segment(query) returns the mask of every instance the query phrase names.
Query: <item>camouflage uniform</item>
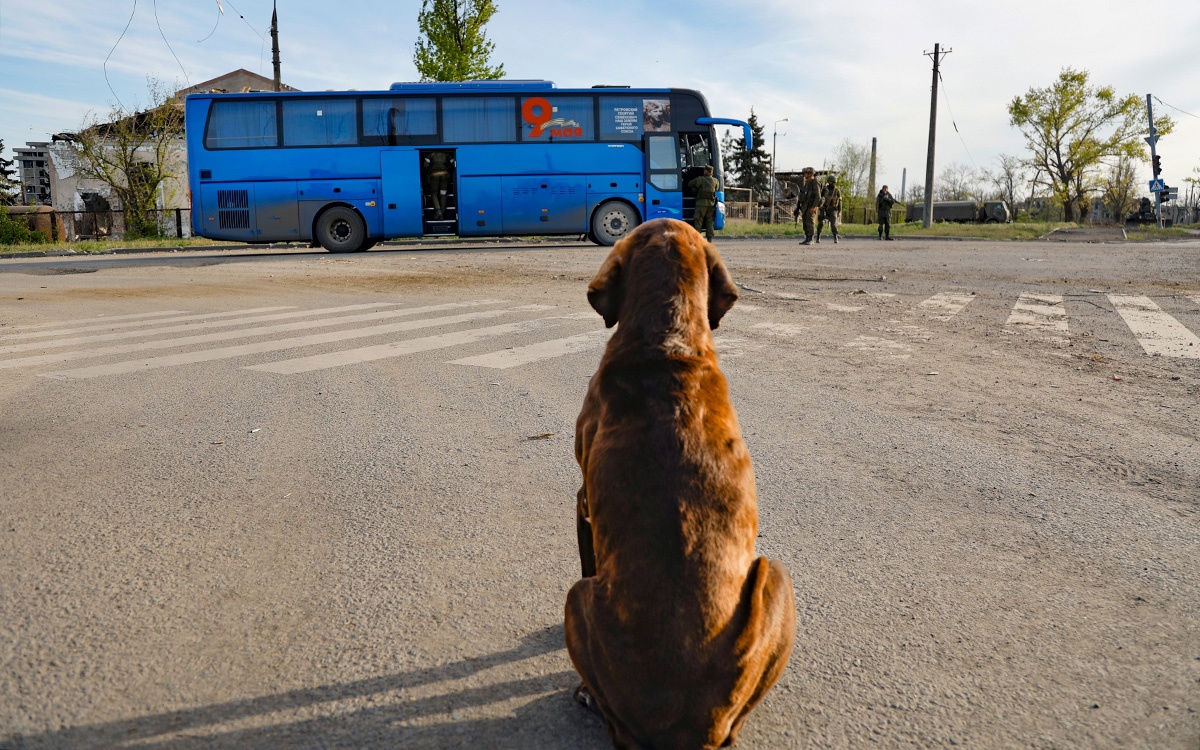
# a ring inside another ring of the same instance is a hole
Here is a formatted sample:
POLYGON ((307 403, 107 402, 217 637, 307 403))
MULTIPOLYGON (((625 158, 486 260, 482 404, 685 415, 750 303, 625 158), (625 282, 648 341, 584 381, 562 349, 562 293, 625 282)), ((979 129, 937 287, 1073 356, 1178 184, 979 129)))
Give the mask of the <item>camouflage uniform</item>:
POLYGON ((881 189, 876 199, 877 217, 879 223, 878 230, 879 238, 884 239, 891 240, 890 231, 891 226, 890 221, 890 212, 896 201, 885 185, 881 189))
POLYGON ((839 241, 838 234, 838 223, 840 219, 841 199, 841 193, 834 180, 830 178, 827 182, 816 232, 816 242, 819 243, 824 224, 827 220, 836 245, 839 241))
POLYGON ((434 151, 427 154, 427 161, 426 180, 431 202, 435 210, 434 220, 442 220, 446 208, 449 181, 450 153, 442 151, 434 151))
POLYGON ((799 190, 794 216, 802 216, 803 226, 806 239, 801 244, 812 244, 816 229, 818 214, 823 198, 820 184, 815 178, 811 169, 805 169, 804 173, 806 178, 799 190))
POLYGON ((696 201, 693 222, 697 231, 704 231, 707 239, 711 242, 714 237, 714 226, 716 202, 716 192, 721 188, 718 180, 710 174, 710 170, 706 169, 705 174, 694 178, 688 182, 688 189, 696 195, 696 201))

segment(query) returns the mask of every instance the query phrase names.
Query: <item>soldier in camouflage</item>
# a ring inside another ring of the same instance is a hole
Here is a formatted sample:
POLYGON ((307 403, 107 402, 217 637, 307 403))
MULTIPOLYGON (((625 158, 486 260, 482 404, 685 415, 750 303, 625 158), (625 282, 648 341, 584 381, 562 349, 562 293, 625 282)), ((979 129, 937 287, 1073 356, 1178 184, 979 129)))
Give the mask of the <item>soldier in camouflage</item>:
POLYGON ((716 202, 716 193, 720 188, 719 182, 713 175, 713 167, 709 165, 704 168, 704 174, 696 177, 689 181, 687 189, 695 195, 696 201, 693 222, 696 230, 705 232, 707 240, 711 242, 714 237, 714 225, 716 202))
POLYGON ((836 185, 836 179, 835 175, 829 175, 822 202, 819 220, 816 231, 816 243, 819 243, 824 224, 827 220, 836 245, 839 241, 838 232, 838 223, 840 219, 841 199, 840 189, 836 185))
POLYGON ((440 151, 434 151, 426 153, 426 180, 429 197, 434 209, 434 220, 443 220, 447 203, 450 169, 452 159, 450 152, 440 151))
POLYGON ((896 201, 896 200, 889 191, 887 185, 883 185, 876 198, 879 240, 893 240, 890 233, 891 227, 890 216, 890 212, 896 201))
POLYGON ((794 217, 801 216, 806 239, 799 243, 805 245, 813 244, 818 215, 823 199, 821 188, 815 177, 815 170, 811 167, 807 167, 802 170, 803 182, 799 190, 794 217))

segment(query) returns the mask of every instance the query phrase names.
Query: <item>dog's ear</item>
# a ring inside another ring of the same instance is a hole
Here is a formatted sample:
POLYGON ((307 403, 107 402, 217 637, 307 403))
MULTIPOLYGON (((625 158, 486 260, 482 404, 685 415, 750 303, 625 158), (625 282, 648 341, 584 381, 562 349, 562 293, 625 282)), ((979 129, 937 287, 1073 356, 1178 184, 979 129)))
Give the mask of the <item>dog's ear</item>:
POLYGON ((607 328, 613 327, 617 322, 623 295, 622 262, 622 255, 614 249, 609 255, 588 287, 587 296, 589 303, 603 318, 607 328))
POLYGON ((711 244, 707 244, 706 250, 709 278, 708 309, 708 316, 711 330, 717 329, 722 318, 733 306, 738 298, 738 291, 725 265, 715 249, 711 244))

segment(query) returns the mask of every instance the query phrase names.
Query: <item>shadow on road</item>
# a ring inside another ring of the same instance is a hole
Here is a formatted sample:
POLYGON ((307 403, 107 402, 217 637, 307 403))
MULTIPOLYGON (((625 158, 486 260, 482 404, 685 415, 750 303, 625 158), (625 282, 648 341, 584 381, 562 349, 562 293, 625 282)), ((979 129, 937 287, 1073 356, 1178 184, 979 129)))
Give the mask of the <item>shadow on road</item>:
POLYGON ((414 700, 388 700, 383 703, 340 710, 333 704, 465 678, 502 665, 535 657, 565 648, 562 624, 529 634, 513 649, 431 668, 347 683, 331 685, 88 726, 71 727, 36 735, 9 735, 0 737, 0 750, 133 747, 160 750, 207 747, 242 749, 281 748, 486 746, 492 748, 522 748, 560 744, 564 731, 577 735, 571 746, 592 740, 600 748, 608 739, 599 721, 577 707, 569 695, 578 680, 573 670, 459 690, 414 700), (457 712, 534 695, 541 695, 517 708, 511 716, 483 719, 457 718, 457 712), (283 712, 325 713, 311 718, 269 720, 268 715, 283 712), (222 727, 228 724, 257 724, 266 719, 270 726, 222 727), (446 721, 420 722, 424 718, 447 715, 446 721))

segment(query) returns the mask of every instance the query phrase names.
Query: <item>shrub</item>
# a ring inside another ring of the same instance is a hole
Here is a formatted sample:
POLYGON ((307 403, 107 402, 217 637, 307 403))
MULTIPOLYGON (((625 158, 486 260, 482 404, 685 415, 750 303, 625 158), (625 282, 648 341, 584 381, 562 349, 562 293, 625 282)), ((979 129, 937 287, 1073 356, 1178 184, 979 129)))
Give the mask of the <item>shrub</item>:
POLYGON ((38 244, 48 242, 47 238, 43 232, 31 230, 25 221, 12 219, 9 215, 7 207, 0 205, 0 244, 6 245, 25 244, 38 244))

